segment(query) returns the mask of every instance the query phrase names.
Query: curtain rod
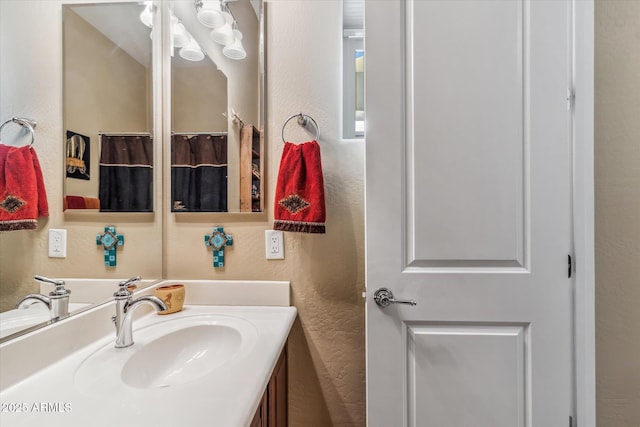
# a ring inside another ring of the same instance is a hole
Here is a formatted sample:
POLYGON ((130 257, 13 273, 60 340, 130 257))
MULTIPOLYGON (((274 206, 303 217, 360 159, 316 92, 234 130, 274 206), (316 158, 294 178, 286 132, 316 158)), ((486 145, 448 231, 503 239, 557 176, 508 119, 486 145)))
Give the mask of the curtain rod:
POLYGON ((221 136, 225 136, 229 134, 229 132, 171 132, 171 135, 183 136, 196 135, 202 135, 221 136))
POLYGON ((103 136, 101 135, 108 136, 150 136, 152 135, 148 132, 106 132, 100 131, 99 130, 98 135, 103 136))
POLYGON ((194 135, 203 135, 220 136, 224 136, 228 135, 228 132, 224 131, 222 132, 171 132, 172 135, 185 136, 194 135))

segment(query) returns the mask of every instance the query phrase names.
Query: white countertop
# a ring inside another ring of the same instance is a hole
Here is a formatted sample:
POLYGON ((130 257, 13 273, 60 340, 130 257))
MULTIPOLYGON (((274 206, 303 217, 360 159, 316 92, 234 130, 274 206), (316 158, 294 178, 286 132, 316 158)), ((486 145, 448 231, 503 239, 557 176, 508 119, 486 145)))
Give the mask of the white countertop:
MULTIPOLYGON (((118 393, 108 394, 101 391, 92 392, 83 387, 79 387, 75 375, 78 368, 87 357, 102 348, 113 344, 115 337, 109 336, 73 353, 43 370, 0 392, 1 411, 0 423, 3 427, 24 426, 89 426, 93 427, 162 426, 189 426, 244 427, 249 425, 268 382, 273 368, 284 345, 296 315, 295 307, 273 307, 185 306, 184 311, 166 316, 158 316, 154 313, 146 315, 134 324, 134 340, 136 329, 157 322, 160 317, 162 321, 187 316, 210 314, 237 317, 251 322, 256 328, 255 342, 250 353, 231 360, 201 379, 165 388, 138 389, 125 385, 118 393)), ((137 340, 134 346, 146 344, 137 340)), ((107 372, 111 367, 105 366, 107 372)))
MULTIPOLYGON (((70 348, 60 359, 29 375, 14 376, 0 392, 0 423, 1 427, 26 426, 89 426, 93 427, 186 426, 244 427, 249 425, 258 406, 278 357, 283 348, 296 315, 296 308, 287 306, 244 306, 186 305, 181 312, 164 316, 149 313, 134 321, 134 348, 113 350, 113 364, 110 358, 96 375, 96 388, 76 375, 83 364, 91 355, 112 347, 115 339, 115 332, 99 337, 87 344, 73 346, 68 343, 61 343, 60 347, 70 348), (144 334, 136 334, 136 330, 176 319, 203 315, 223 316, 250 323, 254 329, 250 348, 202 377, 189 382, 168 387, 139 389, 123 384, 114 392, 97 385, 107 382, 98 377, 102 374, 109 378, 120 370, 119 352, 133 351, 146 344, 144 334)), ((6 376, 8 366, 15 366, 21 356, 26 361, 36 355, 24 353, 26 347, 31 352, 61 353, 55 344, 61 337, 50 332, 40 339, 40 346, 20 347, 7 351, 7 347, 0 346, 0 356, 4 365, 0 367, 6 376)), ((84 323, 97 321, 101 326, 107 320, 102 312, 112 307, 106 307, 87 312, 84 323)), ((67 320, 70 324, 66 331, 71 331, 83 322, 82 314, 67 320)), ((24 346, 18 341, 13 346, 24 346)))

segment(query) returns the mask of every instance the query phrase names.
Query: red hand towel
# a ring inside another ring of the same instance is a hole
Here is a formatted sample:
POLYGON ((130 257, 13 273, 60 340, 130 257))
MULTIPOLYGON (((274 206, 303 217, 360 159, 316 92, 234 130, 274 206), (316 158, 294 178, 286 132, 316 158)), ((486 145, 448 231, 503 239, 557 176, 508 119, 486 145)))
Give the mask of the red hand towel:
POLYGON ((49 216, 48 205, 42 173, 36 153, 30 146, 14 147, 0 144, 0 231, 7 231, 37 228, 37 218, 49 216))
POLYGON ((319 145, 315 140, 301 144, 285 143, 279 169, 277 184, 275 193, 274 224, 274 229, 288 231, 308 233, 325 233, 325 223, 326 215, 324 195, 324 186, 319 145))

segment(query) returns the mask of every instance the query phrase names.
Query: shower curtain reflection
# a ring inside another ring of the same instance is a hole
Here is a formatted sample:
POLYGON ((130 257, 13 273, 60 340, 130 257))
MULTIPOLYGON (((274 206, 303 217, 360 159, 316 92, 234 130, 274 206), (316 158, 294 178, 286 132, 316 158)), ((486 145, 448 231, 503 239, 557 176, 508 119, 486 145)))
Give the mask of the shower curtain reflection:
POLYGON ((171 178, 172 212, 227 212, 227 137, 226 133, 192 134, 172 134, 171 153, 171 178))
POLYGON ((153 145, 151 136, 147 134, 104 134, 99 135, 101 148, 99 190, 100 210, 104 212, 153 212, 152 190, 153 174, 153 145))

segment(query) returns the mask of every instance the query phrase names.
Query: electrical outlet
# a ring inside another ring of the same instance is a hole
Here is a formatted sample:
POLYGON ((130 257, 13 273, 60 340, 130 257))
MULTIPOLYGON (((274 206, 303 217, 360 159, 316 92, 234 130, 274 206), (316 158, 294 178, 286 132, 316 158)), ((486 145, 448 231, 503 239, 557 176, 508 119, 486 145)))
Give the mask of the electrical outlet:
POLYGON ((49 252, 48 256, 58 258, 66 258, 67 254, 67 229, 49 229, 49 252))
POLYGON ((284 259, 284 235, 283 231, 273 230, 265 230, 265 245, 266 259, 284 259))

